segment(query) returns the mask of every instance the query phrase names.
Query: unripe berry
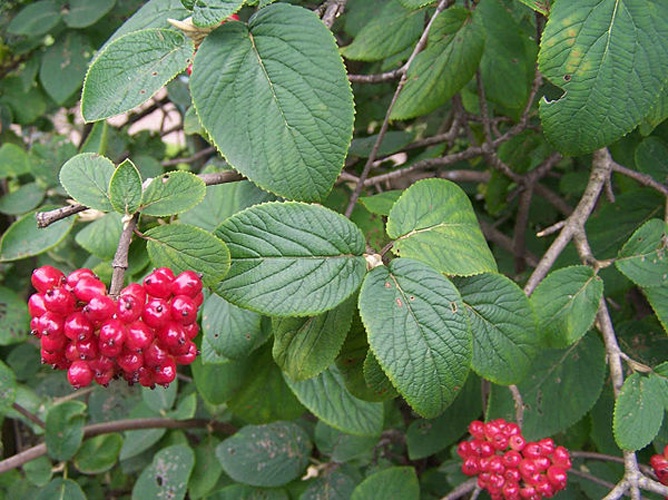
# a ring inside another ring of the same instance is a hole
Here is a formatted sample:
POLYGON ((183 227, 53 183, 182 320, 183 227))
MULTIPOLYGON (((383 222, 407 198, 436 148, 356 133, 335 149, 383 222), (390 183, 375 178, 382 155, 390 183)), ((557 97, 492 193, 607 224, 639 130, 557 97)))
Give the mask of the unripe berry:
POLYGON ((68 370, 67 377, 70 384, 76 389, 87 386, 93 381, 93 372, 87 362, 79 360, 81 361, 76 361, 71 364, 68 370))
POLYGON ((34 288, 40 293, 45 293, 51 288, 59 286, 64 282, 65 278, 64 274, 59 270, 49 265, 45 265, 32 271, 31 282, 34 288))

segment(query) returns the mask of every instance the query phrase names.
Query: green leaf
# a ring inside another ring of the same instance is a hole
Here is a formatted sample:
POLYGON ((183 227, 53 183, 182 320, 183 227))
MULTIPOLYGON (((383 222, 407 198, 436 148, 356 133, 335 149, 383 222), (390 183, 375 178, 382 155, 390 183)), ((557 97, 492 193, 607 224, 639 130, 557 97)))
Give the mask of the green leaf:
POLYGON ((227 402, 243 384, 250 369, 250 364, 244 360, 240 362, 230 361, 218 364, 202 364, 202 360, 196 359, 191 367, 195 384, 199 395, 208 403, 214 405, 218 405, 227 402))
POLYGON ((369 476, 355 488, 350 500, 381 500, 389 498, 400 498, 403 500, 418 500, 420 497, 420 487, 416 473, 414 468, 409 466, 399 467, 395 466, 374 473, 369 476))
POLYGON ((482 377, 500 385, 516 384, 526 376, 540 344, 540 337, 536 329, 536 320, 528 298, 516 284, 505 276, 498 274, 485 273, 475 276, 456 279, 454 282, 462 295, 473 333, 473 349, 472 368, 482 377))
POLYGON ((225 244, 218 238, 197 227, 183 224, 174 224, 165 226, 156 226, 144 234, 148 238, 147 247, 149 257, 155 266, 162 266, 169 267, 176 273, 194 269, 203 274, 203 282, 208 286, 214 285, 226 274, 230 264, 229 252, 225 244))
POLYGON ((178 383, 174 382, 165 388, 160 388, 152 389, 144 387, 141 388, 142 398, 143 401, 149 409, 156 413, 163 413, 172 408, 176 400, 178 383))
POLYGON ((637 285, 643 287, 666 286, 668 278, 668 261, 666 257, 666 223, 658 219, 651 219, 644 224, 636 231, 622 248, 615 262, 616 268, 637 285))
POLYGON ((272 202, 249 208, 227 219, 216 229, 215 234, 228 244, 232 260, 230 270, 225 279, 218 285, 216 292, 236 305, 273 316, 305 316, 318 314, 336 306, 348 297, 359 287, 367 266, 362 255, 365 248, 364 238, 358 227, 341 215, 321 206, 292 202, 284 203, 272 202))
POLYGON ((60 182, 69 195, 79 203, 101 211, 112 211, 113 207, 110 202, 108 192, 108 187, 115 170, 113 163, 105 157, 92 153, 83 153, 73 157, 62 166, 59 176, 60 182))
POLYGON ((39 487, 44 487, 50 482, 53 476, 53 467, 51 459, 44 455, 25 464, 24 464, 22 468, 26 478, 31 483, 39 487))
POLYGON ((441 179, 425 179, 417 182, 404 191, 391 210, 387 224, 387 234, 395 240, 393 250, 396 255, 412 258, 423 262, 446 274, 468 275, 489 271, 496 271, 496 264, 480 228, 470 201, 466 195, 455 183, 441 179))
POLYGON ((664 84, 663 89, 659 97, 652 107, 649 113, 644 118, 639 127, 640 133, 644 136, 650 135, 658 125, 668 118, 668 84, 664 84))
POLYGON ((90 253, 104 260, 111 260, 115 255, 123 228, 121 217, 115 213, 108 213, 101 218, 89 223, 75 235, 75 241, 82 247, 90 253))
POLYGON ((274 334, 273 355, 275 361, 287 376, 296 381, 305 380, 319 374, 334 362, 350 328, 355 301, 352 296, 337 307, 317 316, 298 318, 290 317, 273 319, 272 328, 274 334))
POLYGON ((333 366, 313 378, 298 382, 293 381, 285 377, 286 382, 304 406, 321 420, 330 426, 349 434, 364 436, 378 436, 382 430, 383 422, 383 407, 381 403, 371 403, 357 399, 351 395, 345 387, 342 377, 337 367, 333 366))
POLYGON ((383 399, 391 399, 397 397, 398 393, 385 373, 371 350, 368 350, 365 357, 363 365, 363 374, 366 385, 370 388, 373 393, 378 395, 382 395, 383 399))
POLYGON ((416 412, 427 418, 436 417, 450 405, 461 389, 468 375, 472 354, 471 332, 467 316, 459 292, 449 280, 429 266, 410 259, 395 259, 387 266, 376 267, 368 274, 362 286, 359 299, 360 314, 368 333, 369 343, 374 354, 394 386, 416 412))
POLYGON ((244 2, 243 0, 198 0, 194 2, 192 18, 193 23, 197 26, 208 27, 216 26, 227 19, 231 15, 235 13, 240 9, 244 2))
MULTIPOLYGON (((411 143, 415 140, 415 132, 395 131, 390 130, 384 135, 376 155, 377 158, 380 157, 390 156, 394 153, 402 151, 411 143)), ((378 133, 370 136, 353 139, 348 152, 349 156, 356 156, 366 158, 370 156, 373 149, 378 138, 378 133)))
POLYGON ((435 0, 399 0, 399 3, 403 6, 408 9, 417 9, 427 5, 435 3, 435 0))
POLYGON ((555 2, 541 40, 539 68, 544 77, 564 89, 562 98, 550 102, 543 100, 540 104, 540 115, 546 137, 563 153, 573 155, 587 153, 611 143, 636 127, 654 106, 668 77, 668 4, 642 0, 583 0, 575 6, 568 2, 555 2))
POLYGON ((410 423, 406 432, 406 443, 410 460, 417 460, 428 457, 444 449, 459 439, 465 434, 469 423, 479 417, 482 412, 481 381, 478 377, 469 376, 463 389, 450 407, 446 409, 444 413, 434 419, 422 419, 414 420, 410 423))
POLYGON ((7 27, 7 32, 14 35, 22 35, 36 38, 47 33, 52 29, 57 26, 61 19, 60 8, 59 3, 55 0, 41 0, 36 2, 26 5, 11 21, 7 27))
POLYGON ((330 471, 326 471, 313 481, 299 498, 299 500, 349 500, 357 482, 349 475, 343 472, 339 469, 335 469, 330 471))
POLYGON ((282 489, 272 488, 263 488, 255 487, 243 484, 232 484, 208 496, 206 500, 290 500, 291 497, 282 489))
MULTIPOLYGON (((20 78, 16 76, 5 76, 0 82, 0 105, 4 105, 11 110, 13 117, 13 122, 22 125, 32 125, 34 121, 46 113, 46 98, 39 86, 33 86, 26 90, 20 78)), ((39 145, 33 144, 31 152, 34 152, 39 145)))
POLYGON ((209 494, 218 481, 222 473, 222 467, 215 454, 216 447, 220 444, 220 440, 216 437, 212 435, 208 435, 194 448, 195 456, 195 464, 189 480, 188 488, 191 498, 201 498, 209 494))
POLYGON ((373 452, 379 440, 379 436, 363 436, 344 433, 330 426, 320 420, 316 423, 314 437, 315 443, 319 453, 328 456, 332 462, 344 463, 357 460, 362 461, 369 459, 373 456, 373 452))
POLYGON ((71 28, 85 28, 94 24, 110 12, 116 3, 116 0, 96 0, 94 3, 89 0, 68 0, 68 9, 63 14, 63 21, 71 28))
POLYGON ((206 192, 206 186, 203 180, 190 172, 180 171, 171 171, 153 179, 145 189, 140 210, 144 214, 159 217, 169 216, 183 212, 192 208, 202 201, 206 192))
POLYGON ((0 417, 4 417, 7 411, 11 409, 16 397, 17 385, 15 375, 11 368, 7 366, 4 362, 0 361, 0 417))
POLYGON ((359 202, 368 210, 372 213, 377 215, 388 216, 394 204, 404 191, 400 190, 391 190, 371 196, 363 197, 359 197, 359 202))
POLYGON ((30 317, 26 303, 25 298, 19 295, 11 289, 0 286, 0 345, 4 346, 13 344, 19 342, 25 341, 29 332, 30 317))
POLYGON ((621 449, 632 451, 640 450, 650 443, 658 433, 664 417, 665 407, 664 409, 665 387, 657 375, 644 376, 638 373, 633 373, 625 380, 615 404, 613 426, 615 440, 621 449))
POLYGON ((82 115, 87 122, 100 120, 126 112, 148 100, 169 81, 186 68, 193 54, 194 46, 191 40, 179 32, 167 29, 152 28, 133 32, 116 39, 103 48, 89 67, 83 86, 81 109, 82 115))
POLYGON ((657 182, 664 183, 668 177, 668 147, 664 141, 655 136, 651 136, 641 141, 636 148, 634 158, 639 171, 651 175, 657 182))
POLYGON ((109 191, 110 203, 117 212, 130 215, 135 213, 139 209, 142 199, 142 181, 141 176, 137 168, 130 160, 126 159, 116 169, 110 180, 109 191))
POLYGON ((414 44, 420 36, 424 27, 424 12, 418 11, 413 11, 403 7, 397 0, 388 0, 378 15, 370 18, 367 23, 355 37, 352 43, 340 50, 346 58, 353 60, 371 61, 380 60, 401 52, 414 44))
POLYGON ((642 288, 642 289, 656 315, 665 331, 668 332, 668 287, 663 286, 659 287, 642 288))
POLYGON ((48 48, 43 56, 40 68, 39 77, 44 89, 57 104, 62 105, 79 90, 87 68, 88 63, 93 53, 93 48, 88 37, 78 31, 69 31, 62 37, 58 37, 55 43, 48 48))
POLYGON ((65 401, 49 409, 46 417, 45 428, 45 439, 48 453, 54 460, 68 460, 73 457, 81 445, 83 438, 83 428, 86 420, 85 413, 87 407, 85 403, 78 401, 65 401))
POLYGON ((36 181, 20 186, 17 190, 0 197, 0 212, 10 215, 21 215, 37 207, 43 201, 45 194, 45 190, 36 181))
POLYGON ((353 118, 352 92, 332 34, 312 12, 300 7, 279 3, 264 8, 251 17, 248 26, 239 22, 226 23, 206 37, 196 53, 190 85, 194 104, 202 124, 217 147, 232 166, 260 187, 285 198, 318 202, 328 194, 341 171, 352 134, 353 118))
POLYGON ((235 481, 254 486, 273 487, 282 486, 299 477, 304 471, 308 463, 312 445, 306 432, 294 422, 275 422, 266 425, 256 426, 249 425, 244 427, 231 437, 223 441, 216 450, 216 455, 220 461, 225 472, 235 481))
POLYGON ((30 157, 22 147, 12 143, 4 143, 0 148, 0 178, 4 179, 8 177, 17 177, 31 171, 30 157))
POLYGON ((132 499, 135 500, 152 498, 159 499, 179 500, 185 498, 189 478, 194 466, 194 453, 188 446, 177 444, 162 449, 154 456, 151 464, 144 469, 134 485, 132 492, 132 499))
POLYGON ((566 347, 581 338, 593 325, 603 292, 603 283, 590 266, 572 266, 552 272, 538 285, 530 299, 532 306, 538 317, 538 331, 542 333, 545 345, 555 348, 566 347))
MULTIPOLYGON (((523 434, 527 440, 534 440, 563 431, 578 421, 593 407, 601 392, 606 374, 606 358, 605 349, 600 339, 594 335, 587 335, 578 342, 563 350, 545 350, 539 353, 535 359, 528 377, 517 385, 525 406, 524 417, 523 434)), ((489 409, 488 418, 502 417, 513 421, 515 413, 514 401, 506 387, 493 386, 489 409)))
POLYGON ((141 30, 152 28, 172 28, 167 19, 183 19, 191 15, 191 12, 185 8, 180 0, 149 0, 136 12, 126 21, 120 27, 105 44, 103 48, 124 35, 141 30))
POLYGON ((262 323, 262 316, 258 313, 237 307, 216 294, 212 294, 205 301, 202 311, 202 331, 209 344, 219 356, 229 359, 244 359, 265 342, 270 334, 269 329, 264 329, 262 323))
POLYGON ((34 496, 35 500, 86 500, 87 498, 78 483, 70 479, 66 479, 59 477, 52 480, 45 488, 41 489, 37 495, 34 496))
POLYGON ((451 7, 439 15, 431 28, 426 49, 419 53, 408 70, 406 84, 402 90, 391 113, 391 119, 403 120, 427 114, 442 106, 467 84, 475 74, 482 56, 485 36, 482 24, 477 21, 478 16, 463 7, 451 7))
MULTIPOLYGON (((5 232, 0 240, 0 262, 6 262, 18 260, 44 253, 59 244, 66 236, 73 226, 74 218, 63 219, 41 229, 36 226, 35 214, 31 212, 23 216, 12 224, 5 232)), ((49 207, 41 207, 45 210, 49 207)))
POLYGON ((550 12, 551 4, 553 0, 518 0, 521 2, 542 15, 548 17, 550 12))
POLYGON ((112 433, 94 437, 85 441, 73 459, 74 464, 79 471, 85 474, 95 475, 103 473, 111 469, 117 462, 123 442, 122 436, 117 433, 112 433))

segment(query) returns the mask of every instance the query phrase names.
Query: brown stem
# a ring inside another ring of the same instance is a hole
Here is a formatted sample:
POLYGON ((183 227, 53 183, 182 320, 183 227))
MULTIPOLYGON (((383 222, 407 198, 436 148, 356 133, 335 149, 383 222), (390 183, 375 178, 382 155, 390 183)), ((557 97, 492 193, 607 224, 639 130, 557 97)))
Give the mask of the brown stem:
POLYGON ((86 206, 79 204, 75 204, 44 212, 37 212, 35 215, 37 222, 37 228, 45 228, 57 221, 79 213, 87 209, 86 206))
POLYGON ((524 406, 523 400, 520 392, 517 386, 513 384, 508 387, 512 395, 514 401, 516 417, 516 421, 517 425, 521 428, 523 426, 524 406))
POLYGON ((128 267, 128 259, 129 249, 132 239, 133 234, 136 228, 139 217, 139 213, 137 213, 125 222, 123 230, 121 234, 115 255, 112 264, 112 276, 109 290, 109 294, 112 298, 116 298, 123 287, 125 273, 128 267))
POLYGON ((34 424, 43 429, 45 428, 45 423, 41 419, 31 412, 19 404, 15 402, 12 404, 12 408, 16 411, 22 415, 34 424))
POLYGON ((401 77, 402 73, 403 73, 402 68, 398 68, 398 69, 383 73, 379 74, 363 75, 353 74, 349 74, 348 77, 349 81, 355 83, 381 83, 395 80, 401 77))
POLYGON ((476 488, 477 484, 477 478, 471 478, 457 486, 456 488, 445 496, 440 499, 443 500, 455 500, 461 498, 465 495, 472 491, 476 488))
POLYGON ((613 161, 612 166, 612 170, 635 180, 644 186, 654 189, 663 195, 668 197, 668 186, 658 182, 654 178, 649 175, 632 170, 613 161))

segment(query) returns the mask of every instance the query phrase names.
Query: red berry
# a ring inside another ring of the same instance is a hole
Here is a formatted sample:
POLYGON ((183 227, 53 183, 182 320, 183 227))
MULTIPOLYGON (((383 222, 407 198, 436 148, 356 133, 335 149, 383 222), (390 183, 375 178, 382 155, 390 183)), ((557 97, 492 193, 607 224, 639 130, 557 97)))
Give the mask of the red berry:
POLYGON ((491 441, 495 435, 501 432, 501 427, 497 421, 492 421, 484 424, 484 434, 487 440, 491 441))
POLYGON ((193 324, 196 321, 198 308, 193 299, 185 295, 179 295, 172 298, 171 303, 171 318, 175 321, 183 325, 193 324))
POLYGON ((48 311, 36 319, 34 326, 31 320, 31 328, 34 328, 40 336, 47 336, 51 334, 63 334, 64 328, 64 317, 51 311, 48 311))
POLYGON ((89 338, 93 335, 94 329, 92 324, 80 310, 69 315, 65 320, 63 329, 66 337, 74 341, 79 340, 84 340, 89 338))
POLYGON ((515 434, 517 435, 512 435, 509 439, 509 444, 510 448, 517 451, 521 451, 524 449, 526 442, 524 438, 519 434, 515 434))
POLYGON ((76 389, 87 386, 93 381, 93 372, 87 362, 79 360, 72 363, 68 370, 67 377, 70 384, 76 389))
POLYGON ((508 468, 514 468, 518 467, 522 459, 520 453, 514 450, 510 450, 505 452, 503 456, 503 461, 504 465, 508 468))
POLYGON ((71 362, 76 361, 81 359, 80 355, 77 349, 76 343, 70 343, 66 346, 65 351, 65 358, 69 361, 71 362))
POLYGON ((519 470, 522 477, 525 481, 529 482, 532 477, 538 473, 538 469, 534 463, 535 462, 531 459, 524 458, 526 459, 522 459, 518 466, 518 470, 519 470))
POLYGON ((41 346, 44 350, 52 352, 62 352, 63 354, 68 340, 66 336, 61 332, 52 332, 48 335, 43 335, 41 339, 41 346))
POLYGON ((192 340, 196 337, 199 332, 199 327, 197 323, 193 323, 188 325, 184 325, 184 330, 188 339, 192 340))
POLYGON ((565 447, 561 446, 557 446, 554 451, 552 455, 552 460, 553 464, 565 470, 571 469, 571 462, 570 457, 568 451, 565 447))
POLYGON ((140 367, 144 365, 144 361, 143 356, 141 353, 129 351, 124 351, 117 357, 117 364, 122 370, 128 374, 133 374, 138 371, 140 367))
POLYGON ((471 448, 471 442, 469 441, 463 441, 458 444, 457 451, 458 455, 463 459, 473 455, 471 448))
POLYGON ((154 342, 150 345, 144 350, 144 362, 146 367, 152 368, 156 368, 164 364, 167 359, 171 357, 167 351, 154 342))
POLYGON ((98 341, 96 337, 93 337, 88 339, 76 341, 76 349, 79 354, 81 360, 92 360, 98 357, 99 351, 98 345, 98 341))
POLYGON ((202 292, 203 285, 200 276, 194 272, 189 270, 181 273, 171 282, 171 292, 173 296, 181 295, 185 295, 191 298, 195 298, 198 294, 202 292))
POLYGON ((132 283, 122 289, 119 295, 122 296, 132 296, 138 303, 145 304, 147 294, 144 288, 141 284, 136 283, 132 283))
POLYGON ((83 302, 90 302, 95 297, 106 296, 107 292, 106 285, 96 277, 88 276, 84 276, 76 282, 73 287, 73 292, 77 299, 83 302))
POLYGON ((153 341, 155 336, 154 331, 143 322, 141 321, 137 321, 127 325, 126 346, 127 349, 137 351, 141 351, 147 348, 153 341))
POLYGON ((549 498, 553 496, 555 492, 555 488, 553 486, 548 480, 546 476, 541 474, 538 477, 534 484, 535 487, 538 494, 540 494, 544 497, 548 497, 549 498))
POLYGON ((76 298, 68 291, 63 287, 55 287, 44 293, 44 303, 48 310, 55 312, 62 315, 66 315, 75 310, 76 302, 76 298))
POLYGON ((520 486, 519 486, 518 482, 506 481, 503 486, 502 490, 504 499, 508 500, 519 499, 520 486))
POLYGON ((137 381, 143 386, 152 388, 155 386, 155 382, 154 371, 143 366, 138 370, 137 381))
POLYGON ((516 468, 507 468, 504 474, 504 478, 505 477, 507 481, 510 481, 519 483, 521 479, 521 475, 518 469, 516 468))
POLYGON ((467 456, 464 460, 462 467, 462 472, 468 476, 472 476, 477 475, 480 471, 480 464, 478 458, 471 456, 467 456))
POLYGON ((176 364, 173 358, 169 357, 161 366, 157 367, 154 375, 154 379, 156 384, 166 386, 170 384, 176 377, 176 364))
POLYGON ((28 301, 28 309, 29 313, 32 318, 38 317, 45 313, 47 310, 44 300, 44 295, 39 293, 31 295, 28 301))
POLYGON ((564 488, 567 482, 567 472, 563 469, 556 466, 552 466, 547 469, 546 475, 549 482, 551 483, 555 490, 559 490, 564 488))
POLYGON ((169 322, 168 324, 157 332, 156 336, 162 346, 166 349, 173 355, 180 355, 188 353, 188 347, 187 343, 189 340, 180 324, 173 322, 169 322))
POLYGON ((101 354, 111 358, 115 357, 121 353, 126 337, 126 329, 122 322, 116 319, 110 319, 102 324, 99 331, 99 349, 101 354))
POLYGON ((525 485, 524 487, 520 488, 520 498, 527 499, 540 499, 540 497, 537 492, 535 487, 531 485, 525 485))
POLYGON ((97 279, 97 277, 92 270, 85 268, 80 268, 82 269, 77 269, 73 271, 67 276, 66 281, 66 286, 71 290, 73 290, 77 282, 83 278, 93 278, 97 279))
POLYGON ((534 459, 533 460, 540 472, 546 471, 552 464, 552 462, 549 457, 541 456, 534 459))
POLYGON ((59 286, 64 282, 65 278, 64 274, 60 270, 48 265, 46 265, 34 270, 31 276, 31 282, 34 288, 40 293, 45 293, 51 288, 59 286))
POLYGON ((542 456, 541 448, 539 444, 534 442, 528 442, 524 447, 522 451, 522 455, 527 458, 536 458, 542 456))
POLYGON ((508 437, 504 433, 499 432, 492 438, 491 442, 494 449, 500 451, 504 450, 508 447, 509 441, 508 437))
POLYGON ((57 365, 62 362, 63 358, 63 352, 53 352, 46 350, 43 347, 40 351, 41 355, 41 360, 42 364, 57 365))
POLYGON ((131 323, 139 319, 144 309, 144 302, 139 302, 135 296, 131 294, 124 295, 120 295, 117 302, 117 308, 116 315, 118 319, 124 323, 131 323))
POLYGON ((112 316, 116 311, 116 304, 111 298, 105 295, 93 296, 88 303, 83 309, 83 311, 87 318, 94 324, 99 324, 112 317, 112 316))
POLYGON ((505 472, 505 467, 503 463, 502 457, 498 456, 499 455, 494 455, 488 459, 487 470, 493 474, 501 475, 505 472))
POLYGON ((195 296, 193 300, 194 300, 195 304, 198 308, 201 306, 204 301, 204 296, 202 292, 201 292, 195 296))
POLYGON ((143 321, 149 326, 156 329, 164 327, 171 319, 171 310, 169 304, 165 299, 152 297, 145 304, 142 316, 143 321))
POLYGON ((146 293, 154 297, 163 298, 168 298, 172 295, 171 288, 171 283, 174 281, 175 277, 173 273, 170 269, 162 267, 163 268, 157 268, 146 277, 143 282, 146 293))
POLYGON ((555 448, 555 444, 552 438, 545 438, 538 441, 538 445, 540 446, 541 450, 541 454, 546 457, 550 455, 554 452, 555 448))
POLYGON ((188 365, 192 363, 196 358, 199 352, 195 343, 191 341, 187 341, 187 346, 188 348, 185 354, 175 356, 175 360, 177 364, 184 365, 188 365))

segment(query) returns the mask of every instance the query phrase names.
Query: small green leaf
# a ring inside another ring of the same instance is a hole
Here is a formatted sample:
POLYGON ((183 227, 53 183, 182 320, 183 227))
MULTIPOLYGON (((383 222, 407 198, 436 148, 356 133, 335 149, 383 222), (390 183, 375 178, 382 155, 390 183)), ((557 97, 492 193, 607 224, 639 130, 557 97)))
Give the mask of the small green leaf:
POLYGON ((371 196, 359 198, 359 202, 368 210, 372 213, 377 215, 388 216, 394 204, 404 191, 398 190, 391 190, 371 196))
POLYGON ((194 2, 192 18, 193 22, 196 26, 209 27, 217 26, 231 15, 235 13, 240 9, 244 2, 243 0, 198 0, 194 2))
POLYGON ((49 456, 56 460, 68 460, 73 457, 81 445, 83 438, 83 428, 86 420, 85 413, 87 407, 85 403, 78 401, 65 401, 49 409, 46 419, 46 445, 49 456))
POLYGON ((420 497, 420 487, 414 467, 398 467, 394 466, 374 473, 369 476, 356 487, 351 497, 351 500, 381 500, 389 498, 400 498, 403 500, 418 500, 420 497))
POLYGON ((61 477, 56 477, 44 488, 35 496, 35 500, 88 500, 78 483, 70 479, 65 479, 61 477))
POLYGON ((215 454, 216 447, 220 444, 220 440, 216 437, 212 435, 208 435, 194 448, 195 456, 195 463, 188 485, 189 495, 193 498, 201 498, 207 496, 215 486, 222 474, 222 467, 215 454))
POLYGON ((635 151, 634 159, 639 171, 650 175, 657 181, 661 183, 665 183, 668 177, 668 147, 664 141, 659 138, 651 135, 640 142, 635 151))
POLYGON ((53 474, 53 465, 51 459, 43 454, 42 456, 24 464, 22 468, 25 475, 26 479, 36 486, 40 487, 44 487, 52 480, 53 474))
POLYGON ((250 18, 248 25, 240 22, 229 22, 209 34, 197 50, 190 83, 194 106, 203 126, 230 165, 261 187, 282 197, 317 202, 328 194, 341 171, 352 134, 354 109, 351 89, 333 35, 312 12, 304 8, 278 2, 260 10, 250 18))
POLYGON ((250 365, 246 360, 237 362, 233 361, 216 364, 202 364, 202 360, 196 359, 191 367, 195 384, 199 394, 208 404, 217 405, 227 402, 232 397, 245 381, 250 370, 250 365))
POLYGON ((0 148, 0 178, 3 179, 9 177, 17 177, 31 171, 30 157, 22 147, 12 143, 4 143, 0 148))
POLYGON ((7 411, 11 409, 16 397, 16 391, 17 387, 14 373, 11 368, 7 366, 4 362, 0 361, 0 417, 4 417, 7 411))
POLYGON ((4 346, 13 344, 19 342, 25 341, 29 332, 30 317, 25 299, 11 289, 0 286, 0 345, 4 346))
POLYGON ((352 396, 346 388, 338 368, 333 366, 313 378, 298 382, 293 381, 285 376, 285 380, 302 404, 321 420, 330 426, 349 434, 365 436, 378 436, 382 430, 384 410, 382 404, 362 401, 352 396))
POLYGON ((75 242, 90 253, 104 260, 111 260, 115 255, 123 228, 121 217, 115 213, 108 213, 101 218, 89 223, 75 235, 75 242))
POLYGON ((329 457, 334 462, 343 463, 372 457, 373 452, 379 440, 379 436, 375 435, 369 436, 363 436, 344 433, 326 424, 321 419, 316 423, 314 440, 316 447, 320 453, 329 457))
POLYGON ((106 157, 91 153, 83 153, 73 157, 64 164, 60 170, 59 179, 62 185, 70 196, 78 202, 88 207, 103 211, 112 211, 113 207, 110 202, 108 192, 108 187, 115 170, 113 163, 106 157))
POLYGON ((129 159, 125 159, 116 169, 110 181, 109 188, 110 203, 116 211, 122 214, 133 214, 139 209, 142 199, 142 181, 140 173, 134 164, 129 159))
POLYGON ((645 288, 642 289, 664 330, 668 333, 668 287, 664 286, 645 288))
POLYGON ((63 14, 63 20, 69 27, 78 29, 87 27, 92 25, 109 13, 116 3, 116 0, 96 0, 94 3, 89 0, 69 0, 67 4, 68 8, 63 14))
POLYGON ((151 464, 142 471, 132 490, 132 500, 149 499, 147 498, 178 500, 185 498, 189 478, 194 466, 194 453, 188 446, 177 444, 162 449, 154 456, 151 464))
POLYGON ((189 172, 181 171, 171 171, 153 179, 144 190, 141 208, 142 214, 160 217, 169 216, 183 212, 192 208, 202 201, 206 192, 206 186, 203 180, 189 172))
POLYGON ((664 417, 664 393, 665 387, 656 375, 645 376, 638 373, 633 373, 625 380, 615 404, 613 427, 615 440, 621 449, 632 451, 640 450, 652 441, 659 431, 664 417))
POLYGON ((149 409, 156 413, 163 413, 173 408, 177 395, 178 384, 176 381, 165 388, 158 388, 152 389, 144 387, 141 387, 142 399, 149 409))
POLYGON ((664 221, 657 219, 651 219, 641 226, 629 239, 620 251, 615 263, 617 269, 637 285, 644 288, 659 286, 666 286, 668 282, 668 260, 666 254, 667 226, 664 221))
POLYGON ((86 72, 87 66, 94 50, 88 37, 77 31, 69 31, 62 37, 58 37, 55 43, 47 49, 42 59, 39 74, 40 81, 44 89, 57 104, 64 105, 79 89, 86 72))
MULTIPOLYGON (((14 261, 41 254, 58 245, 69 233, 74 223, 74 218, 63 219, 41 229, 36 226, 35 214, 31 212, 23 216, 12 224, 5 232, 0 240, 0 262, 14 261)), ((41 207, 46 210, 53 207, 41 207)))
POLYGON ((413 11, 403 7, 397 0, 386 1, 381 11, 375 16, 368 19, 367 23, 355 37, 352 43, 340 51, 348 59, 354 60, 371 61, 380 60, 401 52, 414 44, 420 36, 424 27, 424 13, 419 11, 413 11))
POLYGON ((282 486, 299 477, 304 471, 307 466, 312 446, 308 436, 302 428, 293 422, 274 422, 269 424, 258 426, 249 425, 244 427, 231 437, 222 442, 216 450, 216 455, 220 461, 225 472, 235 481, 254 486, 273 487, 282 486))
POLYGON ((334 362, 350 328, 355 302, 352 296, 337 307, 317 316, 300 318, 290 317, 273 319, 272 328, 274 334, 273 355, 275 361, 287 376, 296 381, 305 380, 319 374, 334 362))
POLYGON ((197 227, 183 224, 173 224, 162 226, 157 226, 144 233, 148 239, 147 246, 149 257, 155 266, 163 266, 171 268, 176 274, 188 270, 196 270, 203 275, 202 280, 208 286, 212 286, 220 281, 227 272, 230 264, 230 255, 225 243, 218 238, 197 227))
POLYGON ((591 327, 595 318, 603 292, 603 283, 590 266, 572 266, 552 272, 541 282, 532 295, 530 301, 538 317, 538 331, 542 333, 545 345, 555 348, 566 347, 581 338, 591 327))
POLYGON ((582 0, 575 5, 567 2, 554 2, 541 41, 539 69, 545 78, 563 89, 564 95, 555 101, 543 100, 540 104, 540 115, 546 137, 562 152, 571 155, 587 153, 611 143, 635 128, 654 106, 668 77, 668 4, 643 0, 582 0))
POLYGON ((235 306, 216 294, 212 294, 205 301, 202 311, 202 331, 209 344, 219 356, 229 359, 245 359, 266 341, 270 333, 269 328, 263 328, 261 315, 255 312, 235 306))
POLYGON ((356 485, 356 481, 349 475, 337 468, 330 471, 326 471, 312 482, 300 497, 300 500, 349 500, 356 485))
POLYGON ((168 29, 153 28, 132 32, 114 40, 103 48, 89 67, 84 84, 82 94, 81 112, 87 122, 97 121, 126 112, 148 100, 169 81, 186 68, 194 52, 194 46, 191 40, 179 32, 168 29))
POLYGON ((0 212, 10 215, 20 215, 36 208, 42 201, 45 195, 45 189, 36 182, 32 182, 23 185, 16 190, 0 197, 0 212))
POLYGON ((487 271, 496 271, 496 264, 483 235, 468 197, 455 183, 441 179, 425 179, 417 182, 404 191, 391 210, 387 225, 387 235, 396 240, 392 251, 397 255, 415 259, 423 262, 446 274, 469 275, 487 271))
POLYGON ((359 297, 360 314, 368 333, 369 344, 378 361, 394 386, 414 410, 427 418, 436 417, 444 411, 459 393, 468 375, 472 354, 471 332, 467 315, 459 293, 450 281, 431 267, 410 259, 394 259, 388 267, 380 266, 372 270, 365 279, 359 297))
POLYGON ((483 53, 484 39, 484 30, 475 13, 463 7, 451 7, 437 17, 429 33, 429 41, 426 49, 419 53, 409 68, 406 83, 392 109, 391 118, 397 120, 403 120, 430 113, 447 102, 471 80, 475 73, 483 53))
POLYGON ((536 330, 536 320, 528 298, 514 282, 500 274, 485 273, 475 276, 456 279, 455 284, 461 292, 473 333, 473 353, 472 368, 484 378, 501 385, 517 384, 526 376, 540 344, 540 337, 536 330))
MULTIPOLYGON (((395 131, 389 130, 383 137, 376 155, 377 158, 382 157, 389 156, 394 153, 402 151, 411 143, 415 140, 415 132, 395 131)), ((356 156, 364 158, 368 158, 372 152, 379 135, 375 134, 367 137, 354 138, 350 146, 348 154, 351 156, 356 156)))
POLYGON ((73 459, 74 464, 79 471, 85 474, 96 475, 110 470, 117 462, 123 442, 122 436, 117 433, 112 433, 94 437, 83 442, 81 447, 73 459))
POLYGON ((282 489, 274 488, 261 488, 237 483, 225 487, 208 496, 207 500, 290 500, 291 497, 282 489))
POLYGON ((26 5, 11 21, 7 27, 8 33, 15 35, 22 35, 36 38, 45 34, 58 25, 61 19, 59 3, 54 0, 42 0, 26 5))
POLYGON ((230 271, 215 291, 236 305, 273 316, 305 316, 319 314, 338 305, 358 288, 366 269, 366 264, 362 255, 365 248, 364 238, 359 228, 341 215, 322 206, 291 202, 283 203, 273 202, 251 207, 227 219, 216 229, 215 234, 228 244, 232 259, 230 271))

